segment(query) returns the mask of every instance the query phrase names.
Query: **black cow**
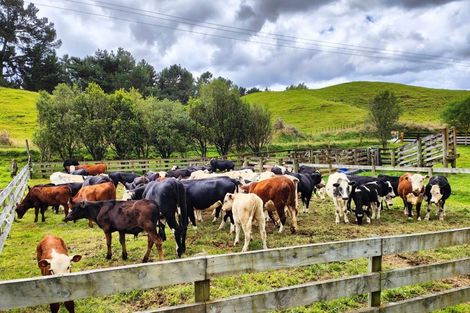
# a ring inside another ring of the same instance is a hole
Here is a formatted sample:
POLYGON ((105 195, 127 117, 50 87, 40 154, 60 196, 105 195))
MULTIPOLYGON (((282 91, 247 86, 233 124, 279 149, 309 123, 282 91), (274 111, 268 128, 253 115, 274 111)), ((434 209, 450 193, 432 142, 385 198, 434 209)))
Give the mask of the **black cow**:
POLYGON ((316 168, 304 165, 300 165, 298 171, 299 173, 306 174, 319 173, 317 169, 316 168))
POLYGON ((64 170, 66 173, 70 173, 69 169, 71 165, 75 166, 78 166, 79 164, 79 162, 73 159, 66 159, 63 163, 64 170))
POLYGON ((70 174, 75 175, 83 176, 87 176, 90 174, 84 169, 80 169, 72 171, 71 170, 70 174))
POLYGON ((287 168, 283 166, 274 165, 271 169, 271 173, 272 172, 277 175, 283 175, 288 173, 287 168))
POLYGON ((186 196, 185 189, 181 182, 173 178, 169 178, 159 182, 151 182, 146 185, 142 197, 146 199, 155 201, 160 209, 160 213, 165 219, 169 227, 173 230, 177 247, 177 253, 180 258, 186 249, 185 242, 186 238, 188 217, 187 213, 186 196))
POLYGON ((160 176, 158 172, 149 171, 143 175, 149 180, 147 181, 155 181, 160 176))
POLYGON ((360 225, 363 223, 363 218, 366 214, 366 219, 369 224, 372 217, 373 217, 374 213, 373 214, 374 209, 379 209, 380 202, 379 201, 377 191, 375 185, 368 186, 364 185, 357 186, 353 184, 353 187, 347 203, 347 207, 349 211, 353 211, 355 213, 357 224, 360 225), (351 202, 354 201, 355 209, 351 209, 351 202))
POLYGON ((175 169, 167 172, 166 177, 182 178, 186 178, 190 176, 191 175, 191 171, 187 169, 175 169))
POLYGON ((82 185, 82 187, 100 184, 108 182, 113 182, 112 179, 107 176, 102 175, 98 175, 96 176, 91 176, 85 179, 82 185))
MULTIPOLYGON (((124 183, 125 188, 128 190, 133 190, 146 185, 147 184, 151 181, 155 181, 156 180, 151 180, 149 177, 144 175, 145 176, 140 176, 135 178, 132 183, 124 183)), ((157 173, 156 173, 157 175, 159 174, 157 173)))
POLYGON ((133 173, 117 172, 113 172, 109 174, 109 176, 117 188, 117 185, 120 183, 125 186, 125 183, 131 183, 133 182, 135 178, 139 177, 140 175, 133 173))
MULTIPOLYGON (((181 183, 185 186, 186 192, 187 212, 193 226, 196 226, 195 210, 203 210, 212 207, 215 203, 217 207, 215 217, 217 219, 220 215, 221 208, 224 198, 227 193, 233 193, 238 191, 238 181, 225 177, 217 177, 215 178, 188 180, 182 180, 181 183)), ((231 223, 234 224, 232 216, 231 218, 231 211, 229 211, 231 223)))
POLYGON ((443 220, 445 215, 445 201, 450 197, 451 193, 451 187, 446 177, 442 176, 432 176, 425 188, 425 199, 427 203, 427 213, 425 217, 428 221, 430 217, 431 205, 434 204, 438 207, 438 214, 439 220, 443 220))
POLYGON ((125 234, 132 234, 136 235, 144 230, 148 236, 148 242, 147 251, 142 261, 147 263, 153 243, 157 246, 160 260, 163 260, 162 240, 165 240, 164 226, 159 220, 160 216, 160 212, 159 208, 155 202, 150 200, 124 201, 109 200, 107 201, 102 201, 80 202, 75 205, 67 216, 63 221, 75 221, 79 219, 86 218, 94 220, 105 233, 107 245, 107 252, 106 259, 111 259, 111 237, 113 232, 119 231, 119 238, 122 248, 122 259, 127 260, 127 252, 125 242, 125 234))
MULTIPOLYGON (((302 202, 304 207, 303 210, 304 213, 308 212, 308 209, 311 198, 315 188, 315 183, 312 176, 308 174, 296 173, 288 173, 288 175, 295 177, 299 180, 298 187, 298 192, 300 193, 302 202)), ((320 177, 320 181, 316 183, 319 184, 321 180, 321 175, 320 177)))
POLYGON ((213 172, 217 172, 217 170, 222 171, 234 170, 234 168, 235 166, 233 161, 227 160, 223 160, 213 159, 210 161, 211 171, 213 172))

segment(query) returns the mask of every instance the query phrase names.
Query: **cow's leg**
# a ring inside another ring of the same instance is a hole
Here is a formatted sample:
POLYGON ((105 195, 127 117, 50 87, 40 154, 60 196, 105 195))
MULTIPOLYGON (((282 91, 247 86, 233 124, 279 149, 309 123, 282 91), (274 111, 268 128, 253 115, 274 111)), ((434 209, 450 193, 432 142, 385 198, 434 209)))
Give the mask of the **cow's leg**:
POLYGON ((413 207, 412 203, 408 202, 404 202, 406 203, 407 210, 409 211, 407 211, 408 215, 408 219, 412 219, 412 207, 413 207))
POLYGON ((428 220, 430 219, 431 211, 432 206, 430 202, 428 200, 426 210, 427 210, 424 220, 428 220))
POLYGON ((438 217, 439 215, 439 220, 442 221, 444 220, 445 213, 444 208, 444 202, 443 202, 439 204, 438 205, 439 210, 438 217))
POLYGON ((128 257, 126 247, 125 237, 125 233, 121 231, 119 233, 119 239, 122 249, 122 258, 123 260, 127 260, 128 257))
POLYGON ((60 304, 58 303, 54 303, 50 304, 50 309, 51 313, 55 313, 59 312, 60 304))
POLYGON ((346 224, 349 223, 348 215, 347 217, 348 212, 346 204, 342 199, 340 203, 341 205, 342 211, 344 215, 344 221, 346 224))
POLYGON ((45 222, 45 212, 47 208, 47 206, 42 206, 40 209, 41 214, 42 222, 45 222))
POLYGON ((297 217, 297 211, 294 206, 289 206, 288 208, 291 213, 292 217, 292 221, 291 232, 294 233, 298 230, 297 217))
POLYGON ((286 217, 284 209, 285 206, 282 204, 277 206, 276 205, 277 212, 280 220, 280 224, 279 233, 282 233, 284 226, 286 222, 286 217))
POLYGON ((422 202, 420 201, 416 204, 417 220, 420 221, 421 221, 420 212, 422 202))
POLYGON ((338 224, 339 224, 340 220, 340 212, 341 214, 339 206, 337 199, 333 198, 333 200, 335 208, 335 223, 338 224))
POLYGON ((63 303, 65 304, 64 305, 66 309, 67 309, 69 313, 75 313, 74 302, 75 301, 67 301, 63 303))
POLYGON ((259 214, 261 215, 259 219, 258 220, 258 225, 262 241, 263 245, 263 249, 267 249, 267 237, 265 227, 265 221, 262 215, 263 214, 259 214))
POLYGON ((376 203, 375 206, 377 211, 376 218, 379 219, 381 218, 381 203, 376 203))
POLYGON ((236 246, 239 241, 240 229, 240 225, 239 221, 236 221, 235 224, 235 237, 234 244, 232 245, 236 246))
POLYGON ((39 214, 39 209, 40 211, 39 207, 35 207, 35 216, 34 223, 37 223, 39 214))
POLYGON ((178 225, 178 224, 173 214, 169 213, 171 214, 165 214, 166 219, 169 227, 173 230, 176 244, 176 251, 178 256, 181 257, 184 252, 185 248, 183 242, 183 231, 181 225, 178 225))
POLYGON ((244 245, 242 249, 242 252, 244 252, 248 251, 248 247, 251 239, 252 221, 250 217, 247 222, 242 224, 242 228, 244 232, 244 245))
POLYGON ((111 248, 111 244, 112 236, 111 232, 105 232, 106 242, 107 246, 107 250, 106 259, 110 260, 112 255, 111 248))
POLYGON ((408 214, 407 205, 408 207, 408 205, 405 199, 403 198, 402 197, 403 202, 404 214, 406 217, 408 214))
POLYGON ((93 224, 94 226, 93 221, 90 217, 88 220, 88 226, 91 228, 93 228, 93 224))

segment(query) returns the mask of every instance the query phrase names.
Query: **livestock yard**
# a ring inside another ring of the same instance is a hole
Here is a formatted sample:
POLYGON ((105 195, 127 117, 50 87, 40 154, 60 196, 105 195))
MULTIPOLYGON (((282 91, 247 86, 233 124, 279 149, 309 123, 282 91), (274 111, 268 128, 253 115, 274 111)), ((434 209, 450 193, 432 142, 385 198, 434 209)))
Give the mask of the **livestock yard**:
MULTIPOLYGON (((300 205, 298 219, 298 233, 291 234, 288 227, 281 234, 270 221, 266 227, 268 248, 274 248, 372 237, 429 232, 461 228, 470 226, 470 195, 468 191, 470 175, 455 174, 447 176, 452 189, 452 195, 446 203, 445 221, 438 221, 434 207, 430 221, 409 220, 404 216, 401 199, 395 197, 393 209, 383 210, 381 220, 373 220, 371 224, 357 225, 354 218, 350 213, 350 224, 335 224, 334 207, 331 199, 312 199, 309 213, 303 213, 300 205)), ((34 277, 40 275, 36 259, 36 244, 47 234, 56 235, 64 239, 69 248, 69 255, 80 254, 83 260, 73 264, 73 272, 140 263, 146 249, 147 236, 141 234, 136 239, 128 234, 127 239, 128 260, 121 260, 121 249, 116 232, 112 245, 112 260, 105 260, 106 246, 103 230, 96 226, 89 228, 87 220, 80 220, 75 223, 65 223, 63 213, 55 214, 49 209, 46 213, 46 222, 33 223, 35 210, 31 209, 21 220, 16 220, 0 257, 0 280, 34 277)), ((311 265, 302 267, 264 272, 221 277, 211 280, 210 300, 269 290, 311 282, 363 274, 368 272, 368 258, 359 258, 354 260, 311 265)), ((174 286, 122 293, 109 296, 75 300, 76 312, 130 312, 181 304, 192 303, 195 297, 193 284, 180 284, 174 286)), ((240 252, 243 244, 243 232, 241 232, 241 242, 234 248, 233 243, 234 234, 229 234, 229 225, 222 230, 217 230, 220 220, 213 225, 211 212, 207 210, 203 212, 204 221, 198 224, 197 230, 188 226, 187 249, 182 258, 240 252)), ((463 258, 470 256, 470 244, 453 247, 384 256, 382 270, 410 267, 463 258)), ((394 302, 447 290, 453 288, 470 285, 470 275, 461 276, 382 291, 382 303, 394 302)), ((367 294, 325 302, 318 302, 311 305, 287 310, 287 312, 345 312, 358 310, 367 306, 367 294)), ((163 247, 166 260, 176 259, 175 243, 172 232, 166 228, 167 239, 163 247)), ((262 245, 258 231, 254 226, 249 250, 261 250, 262 245)), ((41 306, 12 310, 14 312, 48 312, 49 306, 41 306)), ((441 312, 470 312, 470 304, 460 304, 441 312)), ((29 185, 48 183, 48 179, 30 179, 29 185)), ((124 188, 120 184, 117 191, 117 199, 123 195, 124 188)), ((158 260, 156 249, 152 249, 151 260, 158 260)), ((401 172, 383 172, 388 175, 401 175, 401 172)), ((359 175, 372 175, 368 171, 359 175)), ((423 204, 422 217, 426 210, 423 204)), ((291 223, 288 216, 287 226, 291 223)))

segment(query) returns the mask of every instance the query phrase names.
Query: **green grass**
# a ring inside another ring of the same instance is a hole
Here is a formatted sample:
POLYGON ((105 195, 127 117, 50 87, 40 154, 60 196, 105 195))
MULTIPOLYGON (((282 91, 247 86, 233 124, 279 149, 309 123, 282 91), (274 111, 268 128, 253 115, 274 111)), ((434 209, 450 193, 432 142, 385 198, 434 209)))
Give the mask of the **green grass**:
POLYGON ((14 145, 24 147, 25 138, 31 141, 33 133, 37 127, 37 111, 35 103, 38 96, 36 92, 14 89, 0 87, 0 130, 7 130, 10 134, 14 145))
MULTIPOLYGON (((145 251, 146 245, 146 236, 140 236, 136 241, 129 235, 127 241, 129 260, 123 261, 120 257, 120 246, 115 234, 113 240, 113 257, 111 261, 105 260, 105 242, 103 232, 97 227, 90 229, 84 220, 74 223, 62 223, 63 215, 46 211, 46 223, 33 223, 34 215, 31 209, 22 220, 15 221, 10 237, 0 258, 0 280, 39 276, 39 271, 35 258, 35 246, 45 234, 54 234, 62 237, 67 242, 71 254, 82 254, 83 260, 73 265, 76 271, 139 263, 145 251)), ((470 176, 452 174, 449 178, 454 192, 448 202, 446 221, 436 221, 433 213, 431 221, 407 221, 403 214, 399 198, 395 200, 396 208, 384 211, 380 221, 373 221, 371 225, 360 226, 353 224, 347 225, 343 224, 335 225, 333 207, 329 199, 322 202, 318 200, 312 201, 311 207, 316 213, 299 214, 299 230, 297 234, 284 233, 279 235, 270 223, 267 228, 269 248, 386 235, 433 231, 470 226, 470 198, 466 187, 470 181, 470 176)), ((211 297, 215 299, 267 290, 314 281, 350 276, 367 272, 367 259, 357 259, 352 261, 329 263, 276 271, 217 278, 211 282, 211 297)), ((95 312, 128 312, 167 305, 171 305, 192 302, 194 297, 193 285, 188 284, 119 294, 77 301, 77 312, 87 312, 90 307, 95 312)), ((228 227, 223 231, 216 231, 217 226, 210 223, 209 211, 203 223, 198 225, 198 230, 189 229, 187 243, 188 250, 186 256, 239 252, 242 246, 232 247, 233 236, 228 233, 228 227)), ((397 256, 384 256, 384 267, 387 269, 410 266, 466 257, 470 256, 470 245, 414 253, 404 253, 397 256)), ((469 279, 464 277, 450 279, 390 290, 383 293, 383 301, 395 301, 451 288, 461 284, 469 284, 469 279)), ((326 302, 316 303, 310 306, 291 309, 286 312, 345 312, 366 306, 367 300, 363 294, 355 297, 326 302)), ((176 259, 173 237, 168 233, 168 239, 164 244, 165 259, 176 259)), ((261 243, 256 227, 249 250, 261 250, 261 243)), ((15 312, 47 312, 47 305, 21 310, 15 312)), ((47 181, 34 179, 30 184, 43 183, 47 181)), ((470 305, 463 305, 458 308, 470 309, 470 305)), ((156 259, 156 252, 152 251, 151 258, 156 259)), ((123 191, 119 187, 119 194, 123 191)))
POLYGON ((249 103, 260 103, 269 107, 273 115, 273 119, 282 118, 286 123, 295 127, 306 133, 313 133, 345 123, 355 123, 362 124, 367 114, 366 108, 371 99, 379 92, 385 90, 394 91, 403 107, 403 115, 400 122, 416 124, 433 127, 441 127, 440 114, 448 103, 457 100, 470 96, 470 91, 434 89, 390 83, 376 82, 352 82, 319 89, 260 92, 251 94, 244 97, 249 103))

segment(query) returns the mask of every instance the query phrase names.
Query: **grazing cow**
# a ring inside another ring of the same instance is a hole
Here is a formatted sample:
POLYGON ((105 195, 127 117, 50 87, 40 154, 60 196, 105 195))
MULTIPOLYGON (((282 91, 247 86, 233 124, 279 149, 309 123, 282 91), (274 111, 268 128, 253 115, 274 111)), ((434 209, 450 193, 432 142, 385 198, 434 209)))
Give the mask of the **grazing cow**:
POLYGON ((263 210, 263 200, 255 194, 250 193, 250 194, 237 193, 237 194, 228 193, 225 197, 222 209, 225 212, 231 211, 233 215, 235 226, 235 236, 234 247, 239 241, 240 227, 242 228, 245 236, 242 252, 246 252, 251 238, 251 231, 253 222, 257 222, 259 229, 263 245, 263 249, 267 249, 265 225, 265 218, 263 210))
POLYGON ((213 159, 210 161, 211 171, 213 172, 217 172, 217 170, 224 171, 234 170, 234 162, 229 160, 223 160, 213 159))
MULTIPOLYGON (((75 197, 71 198, 69 203, 69 207, 72 208, 76 204, 83 201, 95 201, 112 200, 116 200, 116 188, 112 182, 108 182, 100 184, 82 187, 75 197)), ((89 221, 89 226, 92 227, 93 225, 91 218, 89 221)))
POLYGON ((163 260, 162 240, 165 238, 164 229, 164 225, 159 221, 160 215, 160 210, 154 201, 148 200, 126 201, 118 201, 112 200, 110 201, 104 201, 82 202, 75 204, 67 217, 64 221, 75 221, 84 218, 93 219, 104 232, 107 245, 107 250, 106 259, 111 259, 111 241, 113 232, 119 232, 119 240, 122 247, 122 259, 127 260, 127 252, 125 242, 125 234, 130 234, 137 235, 144 230, 148 236, 148 243, 147 250, 142 261, 144 263, 148 261, 152 246, 155 244, 159 254, 159 259, 163 260))
MULTIPOLYGON (((214 208, 214 204, 218 205, 214 220, 219 217, 222 203, 226 194, 229 193, 235 193, 238 189, 238 182, 227 177, 218 177, 214 178, 189 180, 182 180, 181 183, 185 186, 186 194, 187 214, 193 226, 196 226, 196 222, 195 213, 208 208, 214 208)), ((231 221, 233 225, 233 220, 231 217, 231 221)))
POLYGON ((169 227, 173 230, 176 243, 176 252, 180 258, 186 249, 185 243, 187 230, 188 217, 187 213, 185 188, 181 182, 173 178, 158 182, 151 182, 147 184, 143 193, 142 197, 146 199, 155 201, 160 210, 161 215, 164 217, 169 227))
POLYGON ((38 222, 38 215, 40 210, 42 217, 42 222, 45 222, 45 218, 44 213, 49 206, 57 206, 61 205, 64 207, 65 215, 67 215, 68 211, 68 204, 71 198, 71 189, 67 185, 57 186, 43 186, 39 186, 35 186, 29 190, 28 194, 25 197, 16 207, 16 211, 20 220, 29 209, 33 207, 35 208, 35 218, 34 222, 38 222))
POLYGON ((79 162, 73 159, 68 159, 63 162, 63 166, 64 170, 66 173, 70 173, 70 166, 78 166, 79 164, 79 162))
POLYGON ((279 232, 282 232, 286 221, 285 207, 287 207, 287 212, 291 213, 292 217, 292 221, 291 232, 294 233, 297 231, 297 187, 293 180, 285 176, 276 176, 265 180, 257 182, 253 182, 248 185, 242 185, 241 188, 246 192, 253 193, 259 196, 263 200, 264 208, 268 211, 268 215, 275 224, 276 222, 272 213, 274 209, 276 210, 280 220, 280 225, 279 232))
POLYGON ((432 176, 429 181, 425 188, 425 199, 427 203, 427 213, 424 220, 429 220, 430 217, 431 205, 435 204, 438 210, 437 214, 440 221, 444 220, 445 212, 445 202, 450 196, 451 192, 451 188, 449 183, 446 177, 442 176, 432 176))
POLYGON ((90 186, 92 185, 96 185, 108 182, 113 182, 112 179, 107 176, 103 175, 96 175, 98 176, 93 176, 87 177, 83 183, 82 187, 90 186))
MULTIPOLYGON (((71 257, 69 256, 67 247, 62 238, 50 235, 46 235, 39 243, 37 247, 37 258, 38 266, 41 271, 42 276, 57 275, 67 274, 71 272, 71 262, 77 262, 81 260, 81 255, 75 255, 71 257)), ((64 305, 68 312, 75 312, 73 301, 65 301, 64 305)), ((59 311, 60 303, 51 303, 50 308, 51 312, 56 313, 59 311)))
POLYGON ((106 173, 107 169, 107 165, 104 163, 99 163, 95 164, 87 164, 75 166, 76 171, 77 170, 82 169, 86 170, 89 174, 93 176, 101 174, 106 173))
POLYGON ((429 177, 418 174, 404 173, 400 178, 398 188, 398 193, 402 199, 404 204, 405 209, 404 213, 410 220, 412 217, 412 209, 414 204, 416 206, 417 220, 421 220, 420 214, 420 210, 422 202, 424 195, 424 180, 429 177))
POLYGON ((372 183, 370 184, 363 184, 358 186, 354 185, 352 188, 347 205, 347 209, 351 210, 355 213, 357 224, 360 225, 363 223, 363 218, 365 213, 367 223, 370 223, 371 218, 375 217, 380 218, 380 203, 378 198, 377 189, 377 185, 372 183), (351 202, 354 201, 355 209, 351 209, 351 202), (372 216, 370 215, 372 210, 372 216))
POLYGON ((120 183, 125 186, 125 183, 131 183, 133 182, 135 178, 139 177, 140 175, 133 173, 117 172, 113 172, 109 174, 109 179, 110 177, 116 187, 120 183))
MULTIPOLYGON (((82 187, 82 183, 65 183, 67 184, 62 184, 56 186, 61 186, 64 185, 69 187, 71 191, 71 197, 74 197, 82 187)), ((58 214, 60 205, 57 205, 53 207, 54 212, 57 214, 58 214)), ((51 184, 46 184, 44 185, 41 186, 55 186, 57 185, 51 184)), ((65 212, 65 208, 64 206, 64 210, 65 212)))
POLYGON ((69 183, 83 183, 85 179, 85 177, 77 175, 75 175, 59 172, 55 172, 50 175, 50 180, 53 184, 57 185, 69 183))
POLYGON ((329 177, 326 187, 326 192, 329 197, 332 198, 335 208, 335 222, 338 224, 340 221, 340 217, 344 215, 344 222, 349 223, 347 215, 347 208, 346 204, 349 198, 352 188, 351 186, 355 185, 355 182, 350 182, 346 174, 342 173, 332 173, 329 177))

